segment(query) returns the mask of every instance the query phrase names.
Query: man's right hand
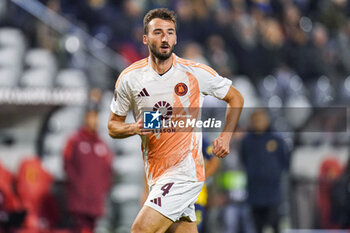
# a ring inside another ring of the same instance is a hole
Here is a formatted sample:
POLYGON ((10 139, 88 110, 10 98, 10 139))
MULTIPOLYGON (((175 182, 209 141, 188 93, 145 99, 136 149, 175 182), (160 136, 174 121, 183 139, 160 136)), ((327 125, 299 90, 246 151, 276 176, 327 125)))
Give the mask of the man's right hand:
POLYGON ((149 135, 153 133, 152 129, 144 129, 143 126, 143 122, 141 117, 137 122, 131 123, 127 123, 125 122, 126 116, 121 116, 117 115, 112 112, 111 111, 108 125, 108 129, 109 135, 113 138, 124 138, 138 134, 138 135, 143 136, 149 135))
POLYGON ((144 129, 143 126, 143 120, 141 117, 137 122, 133 123, 135 125, 135 129, 136 133, 137 134, 141 136, 145 136, 153 134, 153 129, 144 129))

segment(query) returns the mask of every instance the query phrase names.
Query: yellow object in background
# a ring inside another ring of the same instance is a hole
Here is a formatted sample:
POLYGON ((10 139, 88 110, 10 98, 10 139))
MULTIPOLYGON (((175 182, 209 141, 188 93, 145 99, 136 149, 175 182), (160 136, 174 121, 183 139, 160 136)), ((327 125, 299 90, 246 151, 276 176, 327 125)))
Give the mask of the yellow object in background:
POLYGON ((198 197, 196 204, 203 205, 201 206, 206 206, 208 197, 208 194, 206 185, 204 183, 204 185, 198 197))

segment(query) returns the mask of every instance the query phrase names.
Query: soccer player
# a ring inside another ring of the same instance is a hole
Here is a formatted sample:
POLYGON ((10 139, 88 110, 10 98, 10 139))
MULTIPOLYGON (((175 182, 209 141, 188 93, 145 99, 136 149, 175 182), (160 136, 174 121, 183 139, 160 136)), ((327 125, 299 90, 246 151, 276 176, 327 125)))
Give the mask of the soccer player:
POLYGON ((239 92, 232 85, 231 81, 218 75, 214 70, 207 66, 179 58, 173 53, 173 49, 177 42, 176 31, 176 21, 174 12, 163 8, 149 11, 144 18, 144 28, 143 43, 149 47, 149 57, 134 63, 121 73, 115 85, 115 94, 111 104, 111 112, 108 127, 110 136, 114 138, 123 138, 138 134, 142 140, 142 149, 146 175, 149 188, 149 195, 132 226, 131 233, 161 233, 165 232, 190 233, 197 232, 194 204, 205 181, 203 156, 201 151, 202 137, 201 133, 193 130, 188 132, 160 132, 155 133, 151 130, 143 127, 143 109, 148 108, 155 110, 163 109, 163 116, 178 110, 187 108, 191 115, 199 116, 198 109, 202 106, 204 95, 212 95, 227 102, 229 106, 226 112, 226 117, 223 130, 219 137, 213 141, 213 153, 218 157, 225 157, 229 152, 229 143, 239 118, 243 104, 243 99, 239 92), (129 110, 132 110, 136 123, 124 123, 129 110))

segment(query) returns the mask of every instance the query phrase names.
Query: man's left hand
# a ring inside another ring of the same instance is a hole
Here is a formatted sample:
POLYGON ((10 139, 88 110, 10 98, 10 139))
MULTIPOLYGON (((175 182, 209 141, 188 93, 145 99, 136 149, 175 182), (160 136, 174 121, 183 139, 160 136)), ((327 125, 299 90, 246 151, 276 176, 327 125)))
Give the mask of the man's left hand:
POLYGON ((222 158, 226 157, 229 153, 229 148, 230 140, 229 140, 224 137, 221 136, 217 138, 213 141, 213 149, 212 151, 214 155, 220 158, 222 158))

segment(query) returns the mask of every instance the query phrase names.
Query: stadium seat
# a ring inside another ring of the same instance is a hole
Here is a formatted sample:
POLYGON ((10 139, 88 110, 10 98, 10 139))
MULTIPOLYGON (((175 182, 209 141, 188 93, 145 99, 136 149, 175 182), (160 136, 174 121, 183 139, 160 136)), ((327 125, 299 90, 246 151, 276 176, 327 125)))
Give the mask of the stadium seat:
POLYGON ((261 94, 267 96, 265 95, 272 96, 275 94, 276 94, 278 86, 278 82, 276 77, 272 75, 269 75, 265 77, 264 78, 259 84, 259 90, 261 94))
POLYGON ((37 49, 33 49, 29 50, 25 56, 25 64, 29 66, 31 68, 43 68, 48 70, 54 73, 57 71, 57 67, 55 58, 53 54, 49 51, 44 49, 35 48, 37 49))
POLYGON ((284 112, 285 112, 285 117, 291 126, 295 129, 302 126, 310 116, 312 113, 311 105, 309 101, 305 95, 294 95, 296 96, 291 96, 286 100, 284 112))
POLYGON ((305 93, 305 89, 303 81, 298 75, 293 75, 293 76, 289 78, 288 88, 289 94, 294 94, 294 95, 298 94, 302 94, 305 93))
POLYGON ((74 88, 87 88, 88 86, 88 81, 86 76, 84 72, 78 69, 66 69, 62 70, 57 74, 56 83, 59 87, 74 88))
POLYGON ((45 154, 45 156, 43 156, 42 163, 42 164, 46 171, 47 171, 53 176, 56 181, 60 181, 64 180, 65 172, 64 174, 63 165, 63 159, 61 154, 45 154))
POLYGON ((313 87, 313 102, 318 106, 328 106, 334 99, 334 89, 332 85, 331 81, 327 76, 323 75, 317 79, 317 81, 312 85, 313 87))
POLYGON ((105 109, 107 108, 108 110, 111 103, 113 96, 113 92, 111 91, 105 91, 102 96, 101 101, 101 109, 105 109))
POLYGON ((249 78, 244 76, 240 76, 236 78, 235 77, 233 84, 236 88, 240 91, 244 98, 244 106, 247 107, 256 107, 260 105, 258 96, 257 95, 255 88, 253 84, 249 79, 249 78))
POLYGON ((106 122, 108 122, 110 114, 110 106, 113 96, 113 92, 111 91, 107 91, 102 95, 101 104, 100 102, 99 122, 98 124, 99 130, 101 136, 108 145, 112 148, 114 147, 113 144, 115 144, 115 140, 112 139, 108 134, 108 129, 106 125, 106 122))
POLYGON ((68 131, 70 131, 78 128, 82 123, 83 118, 84 114, 84 109, 81 107, 66 107, 59 110, 53 114, 49 120, 48 127, 50 132, 54 133, 58 133, 68 131))
POLYGON ((0 28, 0 47, 10 47, 15 48, 19 51, 24 52, 26 46, 25 43, 25 39, 23 33, 19 30, 15 28, 7 27, 3 28, 0 28))
POLYGON ((340 95, 341 99, 345 104, 350 98, 350 76, 349 76, 345 78, 344 77, 344 82, 340 82, 338 87, 341 92, 340 95))
POLYGON ((22 69, 22 56, 21 52, 14 48, 8 47, 4 48, 0 48, 0 67, 10 67, 16 69, 22 69))
POLYGON ((0 67, 0 87, 15 87, 18 83, 18 79, 20 72, 16 71, 16 69, 7 67, 0 67))
POLYGON ((63 148, 71 132, 64 132, 62 133, 49 134, 45 137, 44 142, 44 153, 47 154, 61 154, 63 148))
POLYGON ((26 87, 47 87, 49 88, 53 86, 53 79, 54 73, 47 69, 37 68, 35 69, 30 69, 24 72, 23 75, 20 80, 20 85, 26 87))
POLYGON ((109 119, 110 113, 109 107, 105 107, 102 112, 101 110, 99 113, 98 128, 98 130, 100 135, 103 140, 111 147, 109 148, 114 148, 115 140, 111 138, 108 134, 108 130, 107 123, 109 119))
POLYGON ((122 203, 128 201, 135 201, 139 199, 139 196, 141 192, 142 186, 140 186, 136 184, 132 184, 128 183, 129 184, 123 184, 115 185, 112 190, 111 193, 111 194, 113 201, 122 203))

